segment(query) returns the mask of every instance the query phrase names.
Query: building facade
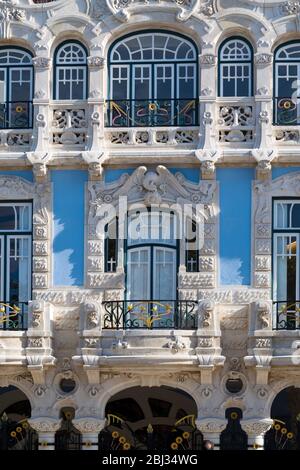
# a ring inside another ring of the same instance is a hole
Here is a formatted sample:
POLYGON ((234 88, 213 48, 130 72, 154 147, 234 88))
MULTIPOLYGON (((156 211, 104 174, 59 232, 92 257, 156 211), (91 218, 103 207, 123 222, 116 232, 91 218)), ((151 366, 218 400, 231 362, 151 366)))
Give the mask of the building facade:
POLYGON ((300 316, 300 240, 300 133, 299 102, 300 64, 299 1, 264 0, 0 0, 0 407, 2 448, 77 449, 201 449, 205 440, 213 441, 216 449, 298 449, 300 445, 300 316), (177 237, 178 221, 184 229, 177 237))

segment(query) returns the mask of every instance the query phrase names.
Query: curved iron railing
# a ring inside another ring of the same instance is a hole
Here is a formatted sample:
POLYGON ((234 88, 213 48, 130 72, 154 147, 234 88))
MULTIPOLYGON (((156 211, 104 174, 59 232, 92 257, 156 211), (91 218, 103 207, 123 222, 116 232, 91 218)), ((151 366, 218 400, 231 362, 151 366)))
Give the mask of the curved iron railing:
POLYGON ((0 330, 25 330, 28 328, 27 324, 28 312, 28 302, 6 302, 0 301, 0 330))
POLYGON ((292 126, 300 124, 300 98, 284 97, 274 97, 274 124, 283 126, 288 125, 292 126))
POLYGON ((0 103, 0 129, 27 129, 32 128, 33 120, 33 105, 32 101, 9 101, 4 103, 0 103))
POLYGON ((278 330, 295 330, 300 329, 300 301, 288 302, 290 301, 277 301, 273 303, 274 312, 275 318, 275 324, 273 325, 273 329, 278 330))
POLYGON ((143 300, 126 301, 107 301, 103 302, 105 312, 103 320, 103 328, 106 329, 197 329, 197 301, 177 300, 166 301, 156 300, 147 301, 143 300))
POLYGON ((146 127, 177 126, 185 127, 186 126, 197 126, 199 121, 198 116, 198 99, 194 98, 189 98, 185 99, 165 99, 143 100, 106 100, 107 111, 106 118, 106 127, 146 127))

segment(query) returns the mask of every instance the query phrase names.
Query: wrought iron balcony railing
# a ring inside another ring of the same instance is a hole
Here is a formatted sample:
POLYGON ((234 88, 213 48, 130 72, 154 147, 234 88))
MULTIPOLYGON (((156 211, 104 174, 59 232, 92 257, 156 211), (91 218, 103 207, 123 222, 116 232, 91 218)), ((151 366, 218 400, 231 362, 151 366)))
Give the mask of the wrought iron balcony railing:
POLYGON ((140 301, 137 300, 133 301, 109 301, 103 302, 105 312, 103 320, 103 328, 106 329, 197 329, 197 301, 184 300, 166 301, 156 300, 146 301, 142 300, 140 301))
POLYGON ((273 302, 274 310, 274 316, 276 316, 275 324, 272 329, 281 330, 295 330, 300 329, 300 301, 295 301, 291 302, 285 301, 277 301, 273 302))
POLYGON ((28 302, 4 302, 0 301, 0 330, 25 330, 29 327, 27 325, 28 311, 28 302))
POLYGON ((187 99, 166 99, 144 100, 108 100, 106 103, 107 110, 106 117, 106 127, 140 127, 187 126, 198 126, 198 99, 194 98, 187 99))
POLYGON ((300 124, 300 98, 284 97, 275 97, 274 100, 274 125, 285 126, 292 126, 300 124))
POLYGON ((33 106, 32 101, 9 101, 11 102, 0 103, 0 129, 27 129, 32 128, 33 118, 33 106))

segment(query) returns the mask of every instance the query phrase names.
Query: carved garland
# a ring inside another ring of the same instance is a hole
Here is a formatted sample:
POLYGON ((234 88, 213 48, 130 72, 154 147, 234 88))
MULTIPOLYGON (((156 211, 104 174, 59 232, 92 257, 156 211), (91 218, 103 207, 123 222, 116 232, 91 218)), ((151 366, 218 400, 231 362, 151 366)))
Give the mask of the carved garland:
POLYGON ((49 215, 51 212, 51 183, 31 183, 20 177, 12 176, 0 175, 0 200, 33 200, 33 242, 32 265, 32 284, 33 290, 38 289, 47 289, 49 286, 49 268, 50 264, 49 255, 49 243, 50 225, 49 215))

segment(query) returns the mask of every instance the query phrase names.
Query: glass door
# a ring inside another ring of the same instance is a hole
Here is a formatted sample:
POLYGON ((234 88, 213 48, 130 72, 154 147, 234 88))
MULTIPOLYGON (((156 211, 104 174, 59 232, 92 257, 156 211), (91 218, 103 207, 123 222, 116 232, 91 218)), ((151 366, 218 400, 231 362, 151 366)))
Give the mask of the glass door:
POLYGON ((6 127, 6 122, 5 124, 6 118, 6 69, 1 69, 0 67, 0 129, 2 129, 6 127))
POLYGON ((134 65, 133 68, 132 95, 132 116, 133 122, 135 126, 148 126, 151 122, 151 110, 152 88, 152 80, 151 65, 134 65))
POLYGON ((166 125, 170 125, 174 124, 174 98, 175 94, 174 71, 174 65, 167 65, 163 64, 159 65, 155 64, 154 97, 156 108, 154 111, 154 115, 153 124, 156 126, 166 125))
POLYGON ((141 248, 133 248, 128 251, 127 270, 127 300, 150 300, 151 291, 150 286, 150 247, 145 247, 141 248))
POLYGON ((10 68, 9 95, 9 112, 10 128, 26 128, 31 127, 31 108, 32 86, 32 69, 23 67, 25 68, 10 68))

